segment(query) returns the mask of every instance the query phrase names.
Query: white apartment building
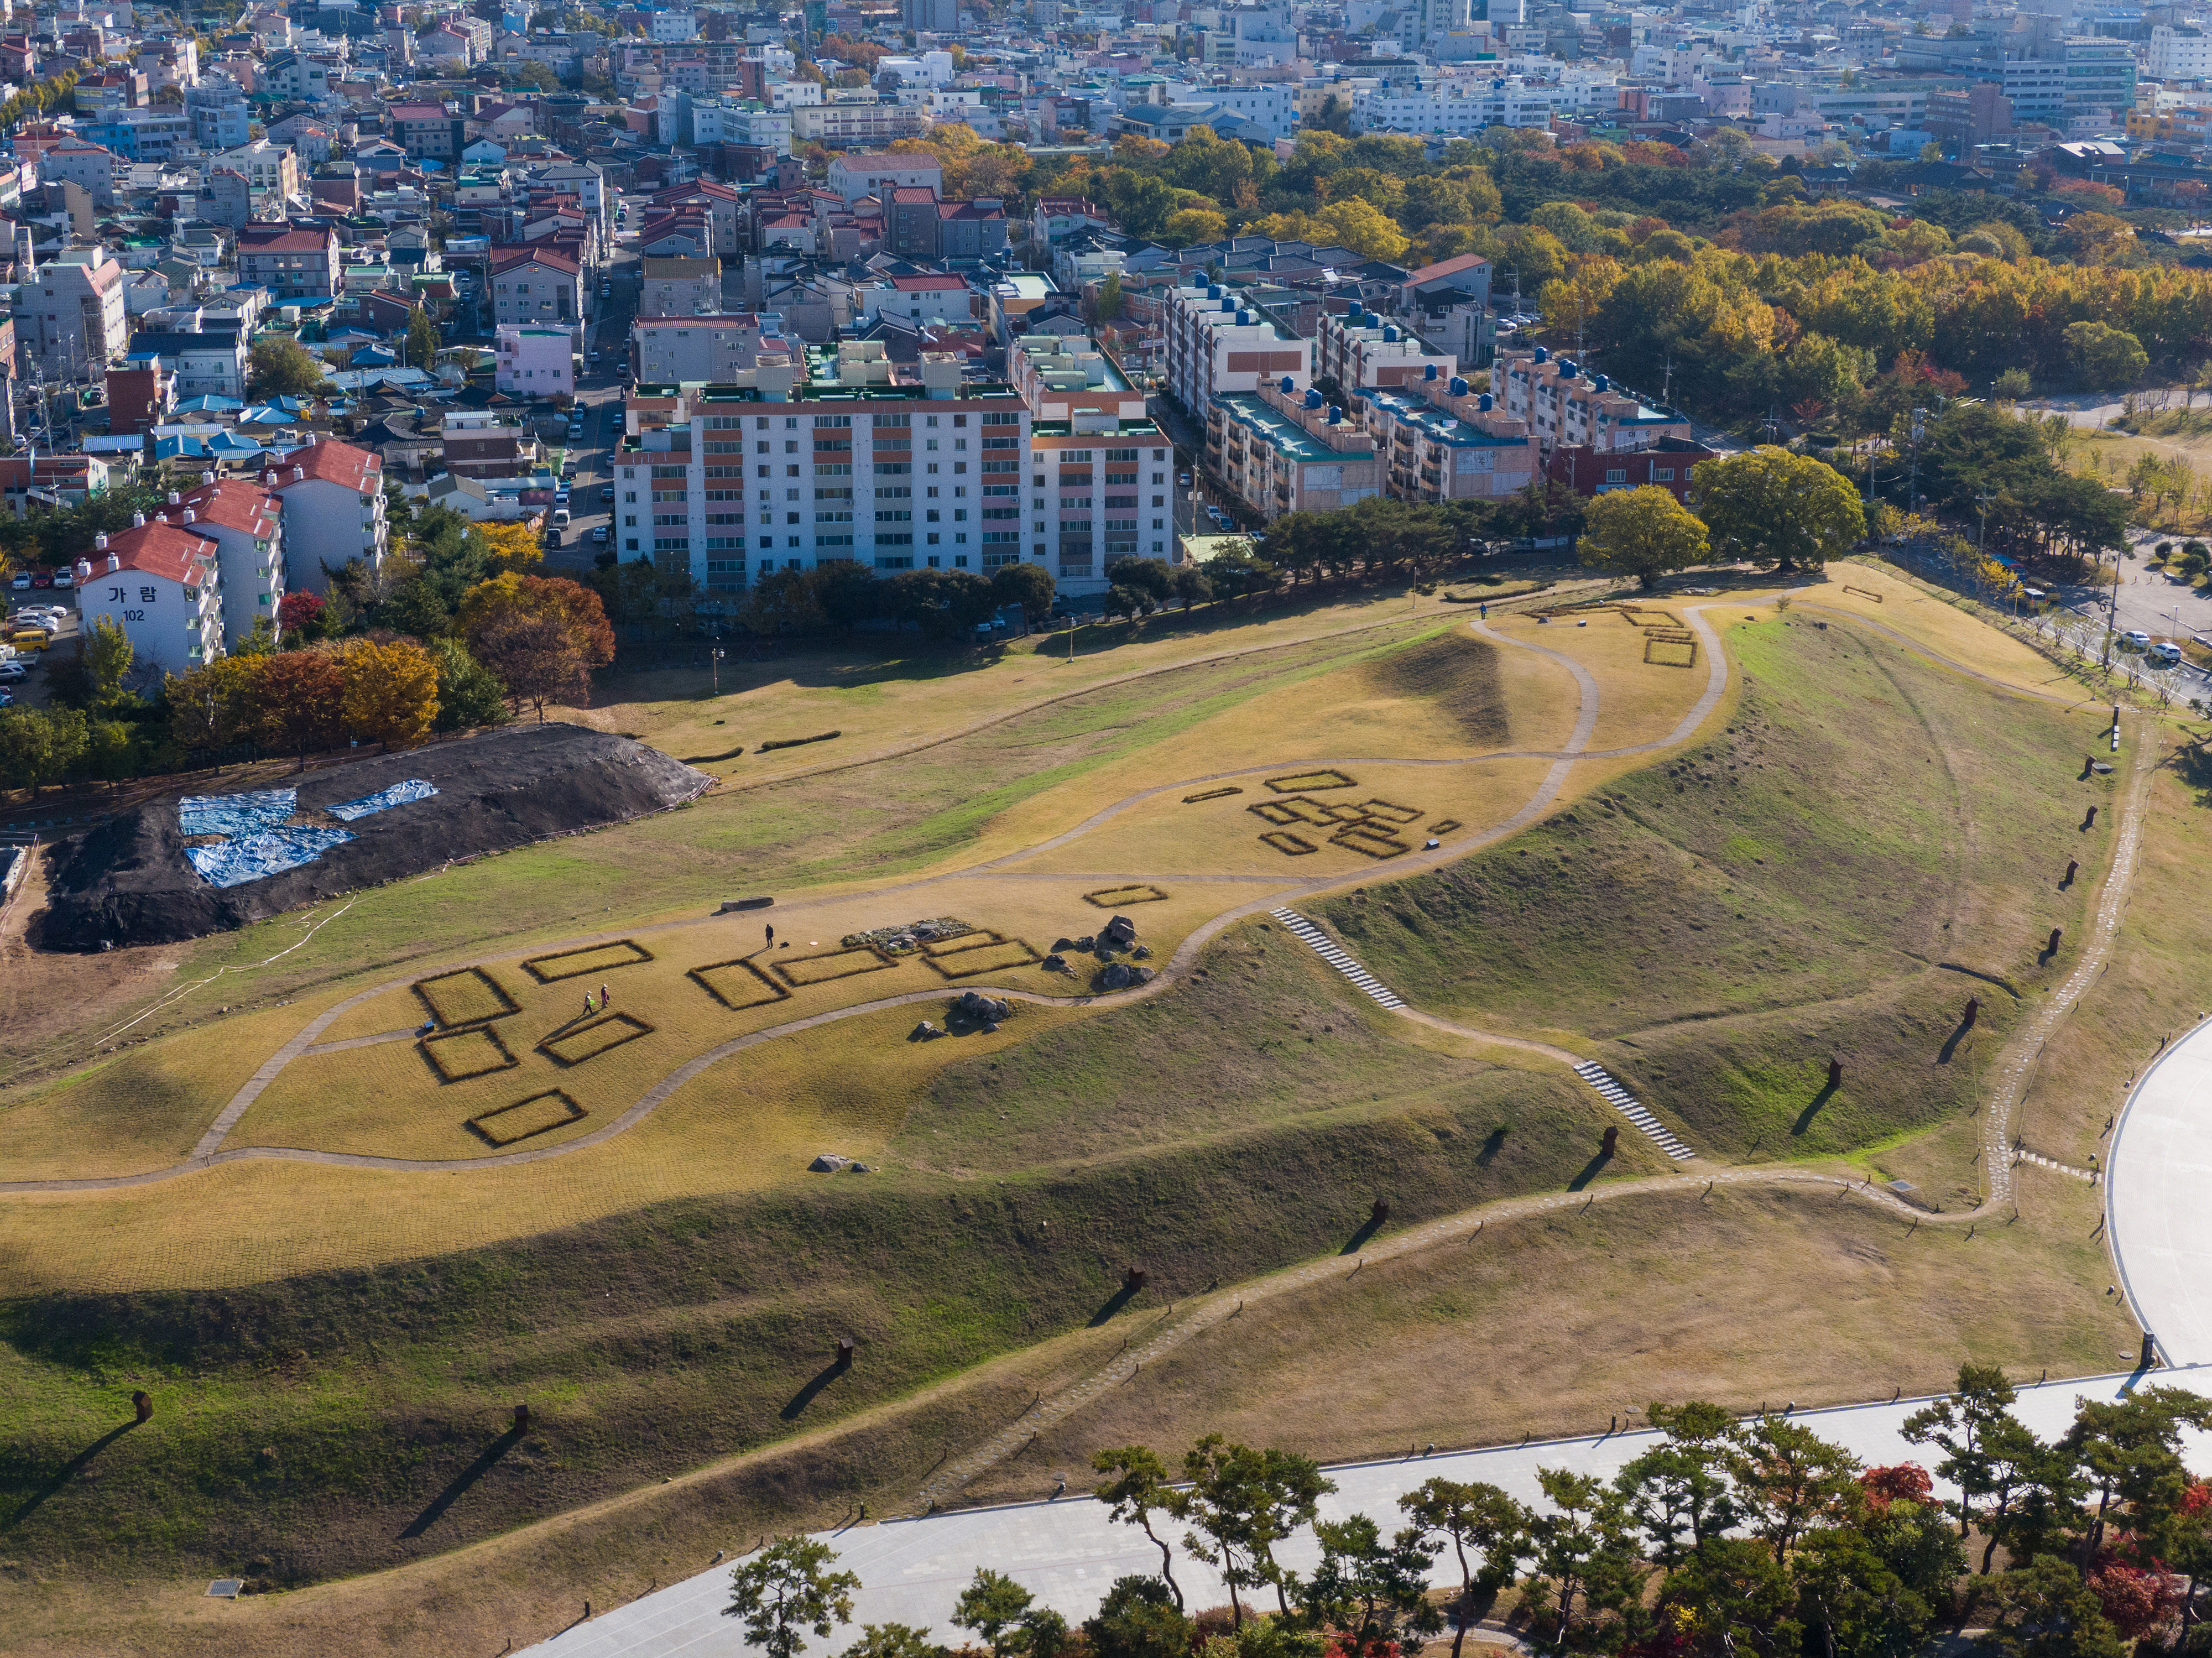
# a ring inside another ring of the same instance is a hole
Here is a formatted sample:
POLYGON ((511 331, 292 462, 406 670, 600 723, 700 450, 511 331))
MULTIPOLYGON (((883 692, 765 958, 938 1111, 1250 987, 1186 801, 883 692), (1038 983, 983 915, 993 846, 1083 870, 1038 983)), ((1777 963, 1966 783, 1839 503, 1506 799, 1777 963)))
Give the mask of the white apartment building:
POLYGON ((2158 23, 2151 27, 2147 70, 2149 77, 2161 82, 2206 80, 2212 77, 2212 36, 2198 27, 2158 23))
POLYGON ((325 439, 291 452, 260 479, 264 489, 278 496, 282 507, 283 543, 287 558, 287 587, 325 593, 329 573, 359 557, 373 570, 380 568, 390 543, 380 453, 325 439))
POLYGON ((1168 380, 1171 392, 1195 416, 1203 420, 1214 394, 1255 392, 1262 384, 1288 374, 1302 386, 1312 379, 1311 343, 1293 336, 1267 316, 1240 309, 1238 301, 1220 285, 1177 287, 1169 292, 1163 307, 1168 380))
POLYGON ((33 353, 40 367, 48 377, 73 380, 121 357, 129 338, 125 270, 103 246, 68 251, 39 270, 37 286, 20 295, 15 313, 19 348, 33 353))
POLYGON ((796 348, 781 337, 781 317, 774 314, 732 313, 720 316, 640 319, 632 328, 633 372, 641 386, 671 386, 681 384, 735 383, 740 373, 756 368, 763 350, 787 355, 796 348))
POLYGON ((217 556, 225 639, 233 645, 249 637, 259 619, 276 626, 277 608, 285 592, 280 501, 252 479, 213 480, 189 493, 170 492, 167 519, 214 544, 217 556))
POLYGON ((503 323, 496 325, 495 387, 501 392, 528 398, 574 395, 575 388, 572 331, 563 326, 503 323))
POLYGON ((1206 105, 1225 110, 1262 128, 1271 140, 1291 137, 1298 108, 1298 88, 1293 83, 1279 82, 1261 84, 1221 84, 1168 85, 1166 103, 1206 105))
POLYGON ((923 568, 985 571, 1023 556, 1019 485, 1031 434, 1029 410, 1008 383, 965 383, 957 354, 923 353, 917 373, 902 379, 877 342, 852 342, 799 355, 765 353, 732 383, 644 390, 630 402, 630 429, 616 457, 616 542, 623 558, 648 557, 664 572, 686 572, 709 595, 735 595, 768 571, 849 561, 884 574, 923 568))
POLYGON ((796 108, 793 112, 793 134, 795 143, 819 143, 827 147, 856 148, 875 147, 921 135, 929 125, 926 109, 892 104, 826 103, 817 106, 796 108))
POLYGON ((1456 375, 1460 364, 1455 355, 1431 351, 1423 341, 1355 302, 1344 315, 1323 313, 1320 319, 1315 355, 1315 377, 1333 379, 1348 392, 1356 388, 1396 386, 1410 381, 1456 375))
POLYGON ((1532 82, 1511 76, 1500 86, 1487 82, 1456 82, 1446 89, 1422 93, 1387 87, 1353 94, 1351 121, 1354 132, 1400 132, 1473 137, 1488 126, 1547 127, 1555 115, 1570 119, 1616 106, 1618 95, 1612 86, 1593 82, 1532 82))
POLYGON ((1589 447, 1603 452, 1651 447, 1662 435, 1688 440, 1692 434, 1686 417, 1672 410, 1652 408, 1613 387, 1606 374, 1584 374, 1574 359, 1553 359, 1547 348, 1539 346, 1528 351, 1499 350, 1492 366, 1492 384, 1504 387, 1505 415, 1528 422, 1539 449, 1547 456, 1556 446, 1589 447))
POLYGON ((213 541, 164 522, 148 523, 143 514, 135 514, 132 529, 95 536, 93 554, 75 567, 81 627, 88 633, 103 618, 119 628, 131 644, 137 660, 181 676, 224 655, 224 624, 217 550, 213 541))

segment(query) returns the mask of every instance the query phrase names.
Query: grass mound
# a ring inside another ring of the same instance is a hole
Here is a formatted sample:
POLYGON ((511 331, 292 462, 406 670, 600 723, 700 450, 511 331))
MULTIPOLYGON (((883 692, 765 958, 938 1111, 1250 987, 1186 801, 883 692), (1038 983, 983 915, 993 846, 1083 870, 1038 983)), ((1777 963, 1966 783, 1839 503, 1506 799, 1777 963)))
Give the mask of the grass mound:
MULTIPOLYGON (((1620 782, 1523 835, 1446 869, 1315 906, 1376 973, 1415 1002, 1470 1019, 1575 1031, 1620 1044, 1607 1060, 1682 1121, 1701 1145, 1760 1157, 1857 1146, 1958 1109, 1972 1094, 1970 1066, 1945 1048, 1965 993, 1934 963, 1962 957, 2023 985, 2056 982, 2072 958, 2038 966, 2037 951, 2051 926, 2076 929, 2087 884, 2062 894, 2055 884, 2069 857, 2100 865, 2106 831, 2080 832, 2085 805, 2111 799, 2111 780, 2077 775, 2097 719, 2004 697, 1856 630, 1779 621, 1737 630, 1745 689, 1734 723, 1700 748, 1620 782), (1831 1053, 1846 1061, 1844 1088, 1814 1108, 1831 1053)), ((1986 1042, 1997 1041, 2010 1009, 1985 1005, 1986 1042)))
POLYGON ((1494 646, 1462 632, 1451 632, 1382 657, 1366 665, 1370 683, 1384 695, 1429 700, 1456 722, 1473 746, 1502 746, 1509 741, 1510 721, 1494 646))

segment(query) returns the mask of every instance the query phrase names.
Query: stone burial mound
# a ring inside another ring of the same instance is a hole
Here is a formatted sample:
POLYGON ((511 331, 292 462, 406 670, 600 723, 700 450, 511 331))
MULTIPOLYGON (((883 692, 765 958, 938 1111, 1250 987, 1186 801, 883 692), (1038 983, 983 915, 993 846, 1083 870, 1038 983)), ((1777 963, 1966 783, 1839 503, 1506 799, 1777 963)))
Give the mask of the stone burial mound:
POLYGON ((634 740, 566 724, 514 726, 301 774, 281 788, 166 795, 58 843, 52 854, 49 906, 39 934, 43 948, 89 952, 113 945, 173 943, 245 926, 298 906, 417 874, 449 862, 658 812, 696 799, 714 780, 634 740))

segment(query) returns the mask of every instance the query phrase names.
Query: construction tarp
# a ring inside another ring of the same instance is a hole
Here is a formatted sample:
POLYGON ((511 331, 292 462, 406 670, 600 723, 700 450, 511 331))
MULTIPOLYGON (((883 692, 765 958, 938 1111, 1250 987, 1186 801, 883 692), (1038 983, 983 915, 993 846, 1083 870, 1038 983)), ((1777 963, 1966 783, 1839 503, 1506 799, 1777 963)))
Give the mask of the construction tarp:
POLYGON ((331 815, 348 823, 394 807, 436 795, 439 791, 426 780, 409 778, 375 793, 331 806, 328 810, 331 815))
POLYGON ((186 837, 215 835, 250 835, 283 823, 296 811, 296 791, 291 787, 222 795, 183 797, 179 804, 180 833, 186 837))
POLYGON ((211 885, 225 889, 259 879, 315 861, 328 848, 357 838, 348 830, 310 826, 274 828, 258 834, 240 836, 210 846, 187 847, 185 854, 198 872, 211 885))

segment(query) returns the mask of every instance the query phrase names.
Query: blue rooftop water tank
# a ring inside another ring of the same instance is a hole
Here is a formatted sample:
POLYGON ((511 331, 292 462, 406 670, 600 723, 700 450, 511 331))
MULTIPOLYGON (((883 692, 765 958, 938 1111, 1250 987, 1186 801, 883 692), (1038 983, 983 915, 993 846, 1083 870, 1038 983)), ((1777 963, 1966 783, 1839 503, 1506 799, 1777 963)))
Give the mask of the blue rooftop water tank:
POLYGON ((1346 314, 1346 323, 1352 325, 1359 325, 1364 315, 1364 305, 1359 301, 1355 300, 1350 303, 1346 314))
POLYGON ((1219 285, 1216 284, 1208 286, 1206 289, 1206 295, 1209 301, 1218 301, 1221 299, 1223 291, 1219 285))
POLYGON ((1494 405, 1494 401, 1492 394, 1486 392, 1480 395, 1478 405, 1480 411, 1486 413, 1492 411, 1494 405))
POLYGON ((1609 377, 1601 374, 1593 377, 1593 384, 1595 390, 1601 392, 1607 392, 1609 388, 1609 377))
POLYGON ((1324 399, 1322 396, 1318 391, 1309 388, 1304 395, 1304 407, 1309 410, 1320 409, 1323 406, 1324 399))
POLYGON ((1330 405, 1328 411, 1328 423, 1333 424, 1341 423, 1344 416, 1344 410, 1340 406, 1330 405))
POLYGON ((1540 365, 1549 361, 1549 352, 1547 347, 1540 345, 1534 348, 1533 362, 1540 365))
POLYGON ((1235 313, 1236 323, 1240 326, 1246 326, 1250 325, 1252 319, 1250 312, 1239 308, 1235 313))
POLYGON ((1425 381, 1433 381, 1439 377, 1437 366, 1432 362, 1425 365, 1423 378, 1425 381))
POLYGON ((1224 313, 1232 313, 1237 309, 1236 301, 1230 297, 1223 297, 1220 302, 1220 309, 1224 313))
POLYGON ((1279 382, 1279 390, 1284 394, 1288 395, 1295 390, 1293 380, 1288 376, 1283 376, 1279 382))
POLYGON ((1564 377, 1569 379, 1574 379, 1579 374, 1578 366, 1574 360, 1561 358, 1559 361, 1559 367, 1564 377))
POLYGON ((1449 382, 1449 392, 1455 397, 1466 396, 1469 386, 1463 377, 1454 376, 1449 382))

